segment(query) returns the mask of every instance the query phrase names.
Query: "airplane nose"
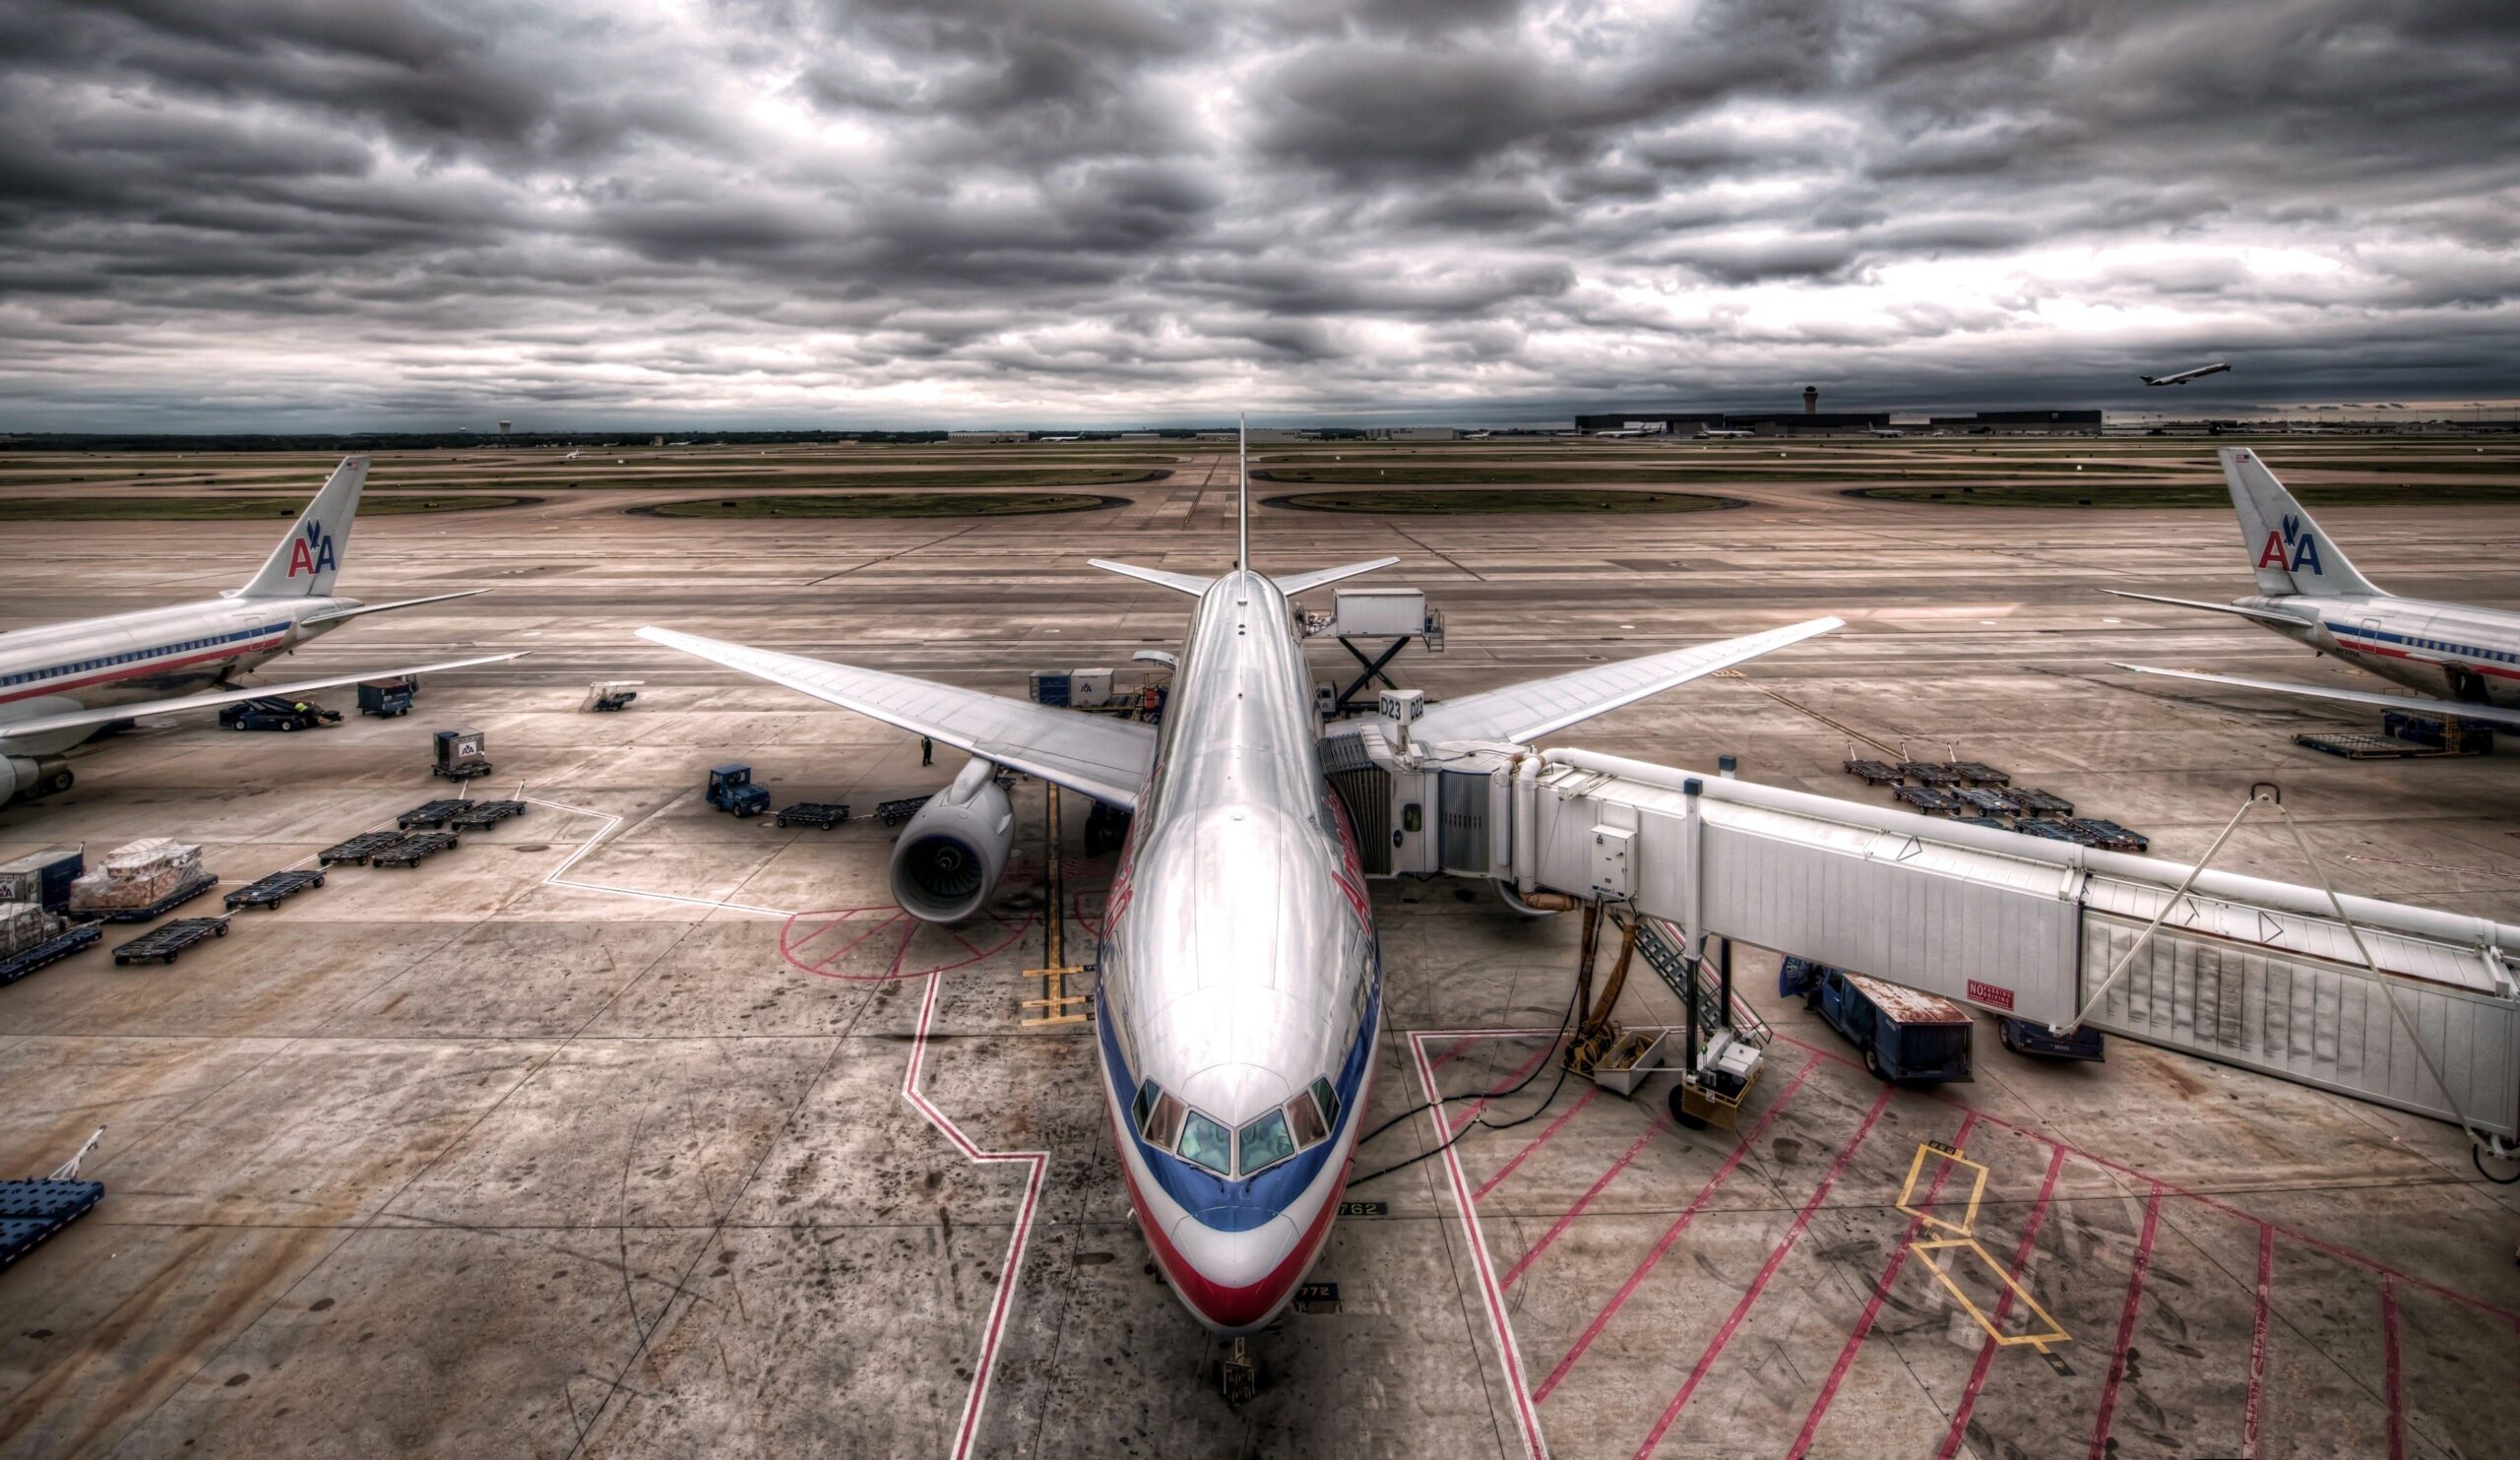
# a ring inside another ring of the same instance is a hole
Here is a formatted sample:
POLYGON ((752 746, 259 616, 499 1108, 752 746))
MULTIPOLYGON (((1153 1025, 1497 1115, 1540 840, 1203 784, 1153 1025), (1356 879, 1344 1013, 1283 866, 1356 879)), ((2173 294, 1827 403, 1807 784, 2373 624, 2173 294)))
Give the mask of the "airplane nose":
POLYGON ((1182 1297, 1210 1325, 1227 1332, 1258 1326, 1276 1311, 1301 1275, 1296 1249, 1300 1235, 1292 1219, 1282 1213, 1258 1227, 1242 1231, 1225 1231, 1206 1225, 1193 1213, 1177 1219, 1170 1234, 1183 1270, 1172 1275, 1182 1297))

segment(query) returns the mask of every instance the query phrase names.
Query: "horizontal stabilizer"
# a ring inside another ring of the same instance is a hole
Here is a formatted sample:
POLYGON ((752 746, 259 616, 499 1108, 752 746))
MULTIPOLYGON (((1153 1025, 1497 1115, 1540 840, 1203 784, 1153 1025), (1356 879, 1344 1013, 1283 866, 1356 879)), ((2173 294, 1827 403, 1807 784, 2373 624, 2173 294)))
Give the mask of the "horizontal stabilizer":
POLYGON ((419 666, 365 670, 313 679, 254 686, 155 701, 111 705, 0 724, 0 743, 9 738, 149 717, 206 709, 269 697, 285 698, 366 681, 451 670, 522 659, 530 650, 419 666))
POLYGON ((1090 796, 1108 805, 1132 811, 1155 759, 1157 732, 1152 726, 1076 712, 897 674, 754 648, 652 626, 639 629, 640 638, 761 678, 1090 796))
POLYGON ((2277 611, 2227 603, 2219 603, 2124 591, 2102 589, 2104 593, 2122 598, 2240 616, 2267 623, 2295 627, 2306 626, 2308 620, 2277 611))
POLYGON ((1274 581, 1282 593, 1290 597, 1399 563, 1398 556, 1385 556, 1370 560, 1294 574, 1273 575, 1274 581))
POLYGON ((419 598, 339 609, 309 616, 299 621, 301 626, 334 623, 350 618, 480 595, 491 591, 485 588, 448 593, 419 598))
POLYGON ((2520 711, 2486 705, 2370 691, 2361 691, 2174 669, 2112 662, 2111 667, 2142 673, 2225 686, 2370 706, 2431 716, 2453 716, 2520 730, 2520 711))
POLYGON ((1177 573, 1102 559, 1089 559, 1089 566, 1169 589, 1193 597, 1202 596, 1215 581, 1212 577, 1177 573))
POLYGON ((1525 743, 1705 675, 1842 626, 1841 618, 1824 617, 1751 635, 1610 664, 1457 699, 1427 709, 1412 729, 1413 737, 1424 744, 1458 739, 1525 743))

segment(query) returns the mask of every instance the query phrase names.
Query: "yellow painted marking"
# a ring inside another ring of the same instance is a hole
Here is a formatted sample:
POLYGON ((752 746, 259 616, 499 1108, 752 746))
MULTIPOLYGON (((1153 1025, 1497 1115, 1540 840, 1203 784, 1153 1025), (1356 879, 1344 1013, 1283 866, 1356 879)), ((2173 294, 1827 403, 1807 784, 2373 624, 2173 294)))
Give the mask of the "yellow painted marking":
POLYGON ((1919 1145, 1896 1207, 1920 1223, 1965 1238, 1970 1236, 1989 1175, 1987 1168, 1946 1148, 1927 1143, 1919 1145), (1965 1212, 1957 1223, 1932 1215, 1914 1206, 1921 1180, 1928 1156, 1974 1172, 1974 1178, 1965 1212))
POLYGON ((2049 1345, 2072 1342, 2069 1336, 2025 1288, 2011 1277, 2000 1262, 1974 1238, 1956 1238, 1910 1243, 1910 1250, 1920 1255, 1944 1289, 1986 1333, 1991 1341, 2000 1346, 2029 1346, 2046 1355, 2049 1345), (2042 1330, 2009 1337, 1998 1330, 1990 1318, 1978 1306, 1930 1254, 1944 1250, 1960 1250, 1975 1254, 1987 1270, 2042 1324, 2042 1330))

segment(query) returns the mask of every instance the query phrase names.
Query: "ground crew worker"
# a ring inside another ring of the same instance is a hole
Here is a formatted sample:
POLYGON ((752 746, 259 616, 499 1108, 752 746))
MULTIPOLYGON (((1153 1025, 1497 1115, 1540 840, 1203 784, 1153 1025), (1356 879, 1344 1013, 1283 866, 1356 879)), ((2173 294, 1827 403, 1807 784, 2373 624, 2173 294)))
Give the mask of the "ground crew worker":
POLYGON ((921 762, 922 767, 932 766, 933 742, 931 737, 922 734, 920 740, 921 762))

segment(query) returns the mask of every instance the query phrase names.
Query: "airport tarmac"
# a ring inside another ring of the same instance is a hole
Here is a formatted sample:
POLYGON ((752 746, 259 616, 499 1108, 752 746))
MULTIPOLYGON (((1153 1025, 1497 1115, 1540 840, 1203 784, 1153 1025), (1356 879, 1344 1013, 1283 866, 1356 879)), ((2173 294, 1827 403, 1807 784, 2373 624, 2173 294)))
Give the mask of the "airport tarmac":
MULTIPOLYGON (((0 1174, 49 1170, 100 1124, 101 1206, 0 1277, 0 1455, 1523 1455, 2047 1456, 2488 1456, 2520 1425, 2520 1188, 2486 1185, 2451 1127, 2120 1041, 2105 1065, 2043 1065, 1979 1031, 1975 1084, 1885 1088, 1826 1026, 1774 995, 1774 956, 1742 949, 1741 985, 1780 1034, 1739 1137, 1671 1128, 1656 1081, 1633 1103, 1569 1082, 1541 1116, 1358 1187, 1314 1276, 1338 1297, 1254 1341, 1268 1387, 1229 1409, 1203 1372, 1217 1351, 1152 1276, 1129 1219, 1084 1036, 1018 1025, 1043 933, 1041 791, 1024 787, 1019 860, 987 915, 955 931, 914 925, 890 907, 876 801, 943 785, 907 735, 632 639, 646 622, 1021 695, 1025 669, 1112 665, 1177 642, 1185 601, 1083 566, 1096 555, 1197 572, 1230 552, 1231 453, 1178 456, 1113 510, 991 521, 676 521, 623 511, 654 493, 587 488, 515 509, 361 521, 342 587, 370 600, 487 585, 496 593, 354 624, 271 672, 342 670, 476 648, 531 648, 533 658, 429 683, 414 716, 280 738, 167 721, 86 747, 67 795, 0 812, 0 857, 62 841, 197 840, 231 885, 293 863, 444 790, 426 774, 430 729, 482 728, 498 770, 474 793, 525 796, 532 810, 411 870, 353 868, 161 970, 87 952, 0 989, 0 1174), (831 833, 729 819, 699 799, 708 766, 747 760, 775 800, 847 800, 861 817, 831 833), (645 680, 627 713, 579 713, 594 678, 645 680)), ((2246 561, 2228 512, 2002 509, 1843 498, 1831 482, 1714 489, 1749 505, 1671 517, 1377 517, 1262 510, 1257 564, 1291 570, 1391 552, 1448 621, 1444 654, 1404 653, 1394 673, 1437 696, 1836 612, 1848 628, 1577 729, 1567 742, 1833 794, 1885 801, 1839 770, 1851 739, 1987 761, 2194 858, 2257 781, 2276 781, 2342 890, 2520 920, 2520 754, 2350 764, 2294 745, 2294 730, 2365 728, 2359 712, 2127 676, 2110 659, 2376 686, 2237 621, 2102 597, 2103 586, 2216 600, 2247 591, 2246 561)), ((1369 1122, 1441 1092, 1495 1091, 1499 1122, 1539 1107, 1574 960, 1575 920, 1518 920, 1483 887, 1386 881, 1373 889, 1391 982, 1369 1122)), ((111 611, 234 586, 269 548, 263 523, 11 523, 0 625, 111 611)), ((2361 569, 2396 593, 2520 605, 2520 507, 2320 509, 2361 569)), ((2311 873, 2272 822, 2243 829, 2219 864, 2299 881, 2311 873)), ((1090 940, 1108 861, 1086 856, 1069 814, 1067 935, 1090 940)), ((1367 1146, 1359 1174, 1443 1139, 1421 1113, 1367 1146)), ((1672 1023, 1677 1004, 1640 977, 1622 1017, 1672 1023)))

